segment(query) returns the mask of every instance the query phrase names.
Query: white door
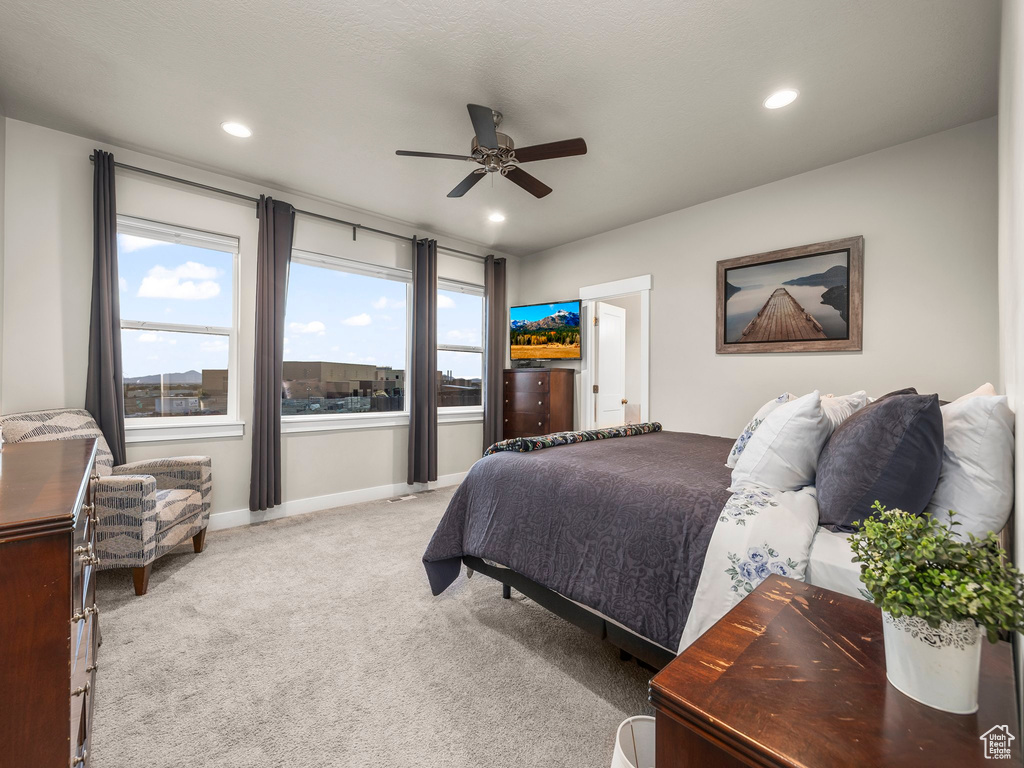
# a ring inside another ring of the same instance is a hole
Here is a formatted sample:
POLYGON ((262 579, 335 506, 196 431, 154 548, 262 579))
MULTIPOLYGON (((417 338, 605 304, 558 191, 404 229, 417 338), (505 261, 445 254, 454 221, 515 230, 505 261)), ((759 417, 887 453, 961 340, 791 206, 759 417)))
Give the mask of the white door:
POLYGON ((626 309, 597 301, 595 307, 597 350, 596 382, 597 388, 595 421, 597 428, 624 425, 625 385, 626 329, 626 309))

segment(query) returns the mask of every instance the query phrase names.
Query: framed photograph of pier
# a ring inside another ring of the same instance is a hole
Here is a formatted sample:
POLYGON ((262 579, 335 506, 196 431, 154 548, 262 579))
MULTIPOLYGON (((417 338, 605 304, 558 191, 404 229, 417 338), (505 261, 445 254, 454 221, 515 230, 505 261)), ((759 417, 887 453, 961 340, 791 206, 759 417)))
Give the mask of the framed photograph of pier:
POLYGON ((731 353, 859 351, 862 347, 863 236, 858 236, 725 260, 717 262, 717 353, 731 353))

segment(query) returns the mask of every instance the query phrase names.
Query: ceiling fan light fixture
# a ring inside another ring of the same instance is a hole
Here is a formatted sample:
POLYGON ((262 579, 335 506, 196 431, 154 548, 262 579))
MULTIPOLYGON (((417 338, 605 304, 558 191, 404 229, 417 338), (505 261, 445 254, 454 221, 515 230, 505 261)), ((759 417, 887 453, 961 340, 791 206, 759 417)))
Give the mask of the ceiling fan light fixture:
POLYGON ((231 121, 222 122, 221 126, 224 131, 230 135, 240 138, 248 138, 252 136, 252 130, 243 124, 231 121))
POLYGON ((504 214, 499 212, 491 212, 488 217, 489 221, 496 223, 504 222, 506 218, 504 214))
POLYGON ((796 100, 800 92, 795 89, 782 89, 773 93, 763 102, 763 106, 768 109, 777 109, 787 106, 796 100))

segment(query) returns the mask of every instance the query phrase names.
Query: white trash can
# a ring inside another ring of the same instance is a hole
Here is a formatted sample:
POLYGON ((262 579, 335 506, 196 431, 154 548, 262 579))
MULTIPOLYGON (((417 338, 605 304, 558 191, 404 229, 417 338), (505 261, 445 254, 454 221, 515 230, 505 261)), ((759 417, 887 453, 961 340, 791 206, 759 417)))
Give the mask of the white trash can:
POLYGON ((655 718, 648 716, 636 716, 627 719, 621 723, 617 731, 613 759, 610 768, 654 768, 655 762, 655 718))

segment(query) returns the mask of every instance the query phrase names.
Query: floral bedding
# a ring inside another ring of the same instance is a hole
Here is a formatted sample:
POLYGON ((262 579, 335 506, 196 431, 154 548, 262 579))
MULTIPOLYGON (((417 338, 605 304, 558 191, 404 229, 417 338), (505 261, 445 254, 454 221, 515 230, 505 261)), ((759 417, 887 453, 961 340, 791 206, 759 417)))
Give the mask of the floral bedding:
POLYGON ((815 488, 811 485, 794 492, 759 488, 736 488, 725 504, 711 538, 694 599, 679 645, 680 653, 772 573, 801 581, 805 579, 812 540, 817 529, 818 511, 815 488))

